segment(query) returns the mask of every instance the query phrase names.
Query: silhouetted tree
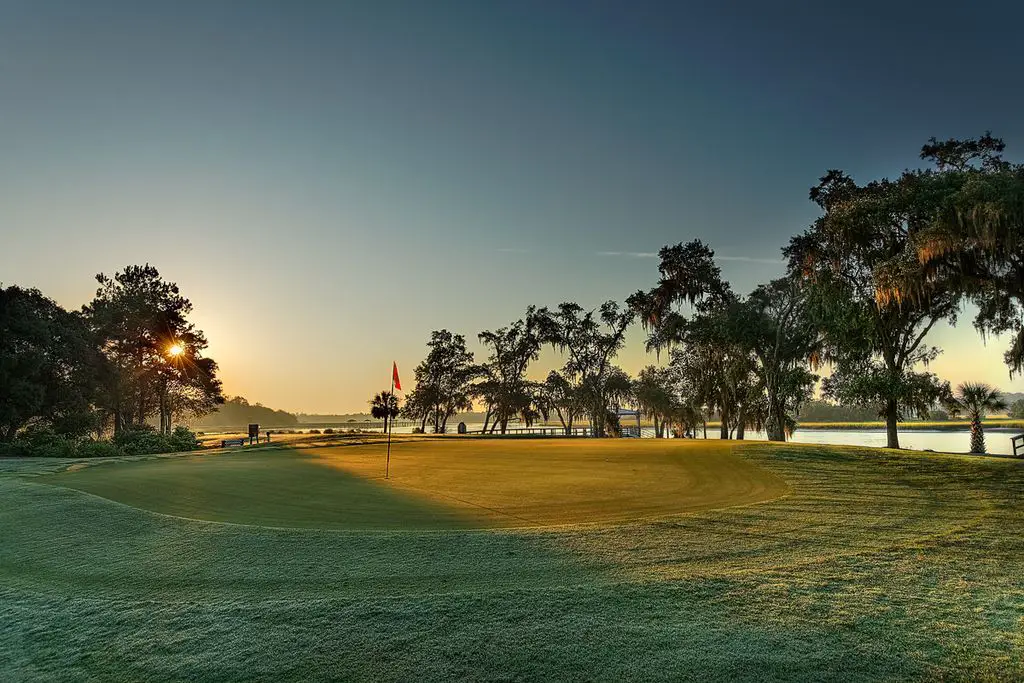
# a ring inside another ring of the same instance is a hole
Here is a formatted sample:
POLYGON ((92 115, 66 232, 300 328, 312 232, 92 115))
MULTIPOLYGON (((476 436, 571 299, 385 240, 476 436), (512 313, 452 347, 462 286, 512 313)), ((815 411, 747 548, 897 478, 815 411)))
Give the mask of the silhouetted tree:
POLYGON ((501 433, 505 433, 509 418, 518 415, 533 417, 537 411, 535 385, 526 379, 526 371, 530 362, 536 359, 542 344, 538 329, 539 320, 535 308, 529 307, 524 319, 517 320, 509 326, 492 331, 485 331, 478 334, 479 340, 491 353, 481 368, 482 383, 475 390, 475 395, 484 401, 487 411, 485 422, 492 417, 500 427, 501 433))
POLYGON ((689 433, 695 436, 698 424, 702 427, 704 439, 707 437, 707 419, 719 395, 718 378, 707 370, 714 360, 714 350, 699 344, 688 344, 671 349, 668 370, 678 403, 674 416, 674 422, 682 427, 684 434, 689 433))
POLYGON ((552 370, 539 388, 540 399, 548 411, 556 414, 567 435, 571 435, 575 420, 584 413, 584 405, 580 392, 576 387, 557 371, 552 370))
POLYGON ((471 409, 473 392, 472 382, 480 373, 480 368, 473 364, 473 353, 467 350, 464 336, 452 333, 447 330, 433 331, 428 346, 428 356, 415 368, 416 392, 424 392, 416 399, 430 406, 430 413, 437 433, 445 433, 448 419, 458 412, 471 409))
POLYGON ((376 393, 369 402, 372 418, 383 420, 383 431, 386 433, 391 420, 399 415, 400 411, 398 398, 393 392, 387 391, 376 393))
POLYGON ((104 360, 97 351, 95 342, 81 316, 67 311, 37 290, 13 286, 0 289, 0 440, 12 441, 20 430, 32 425, 42 425, 62 435, 79 436, 97 427, 97 417, 92 405, 99 398, 98 379, 104 371, 104 360))
POLYGON ((752 350, 757 366, 755 372, 763 386, 763 402, 759 391, 751 392, 746 401, 748 422, 756 427, 762 422, 757 410, 763 407, 763 421, 769 440, 783 442, 796 426, 795 418, 802 404, 810 399, 817 376, 810 372, 807 364, 819 354, 821 337, 811 315, 807 294, 799 279, 783 278, 758 287, 744 301, 736 303, 730 334, 741 346, 752 350))
POLYGON ((591 421, 592 430, 595 436, 603 436, 611 396, 608 382, 614 367, 611 362, 623 345, 625 332, 635 315, 632 308, 621 309, 615 301, 607 301, 596 310, 586 311, 576 303, 564 302, 554 311, 543 309, 537 311, 540 338, 568 357, 560 375, 574 386, 591 421))
POLYGON ((100 346, 114 371, 107 376, 105 389, 106 407, 113 417, 115 434, 127 424, 143 424, 151 414, 159 414, 162 434, 170 434, 172 409, 176 406, 201 415, 223 402, 221 383, 216 377, 216 363, 201 356, 207 345, 205 335, 186 319, 192 310, 192 303, 181 295, 176 284, 163 280, 156 268, 147 264, 143 266, 130 266, 110 277, 100 273, 96 278, 100 285, 93 300, 83 310, 90 326, 100 341, 100 346))
POLYGON ((426 389, 417 388, 412 391, 407 393, 401 411, 402 416, 408 419, 420 421, 420 432, 424 432, 428 421, 432 415, 434 405, 426 389))
POLYGON ((638 408, 642 414, 652 419, 656 438, 663 438, 665 430, 665 426, 675 411, 677 402, 672 381, 671 371, 667 368, 661 368, 654 366, 648 366, 641 370, 634 384, 633 392, 638 408))
POLYGON ((721 272, 714 260, 714 251, 700 240, 694 240, 688 243, 663 247, 659 252, 659 280, 649 292, 638 291, 630 297, 629 304, 638 314, 648 334, 647 349, 660 352, 683 346, 696 346, 706 363, 705 370, 708 381, 716 390, 701 397, 709 409, 718 411, 721 418, 720 435, 727 439, 739 425, 741 437, 745 418, 742 399, 749 393, 749 375, 752 369, 751 350, 736 338, 733 315, 739 300, 721 276, 721 272))

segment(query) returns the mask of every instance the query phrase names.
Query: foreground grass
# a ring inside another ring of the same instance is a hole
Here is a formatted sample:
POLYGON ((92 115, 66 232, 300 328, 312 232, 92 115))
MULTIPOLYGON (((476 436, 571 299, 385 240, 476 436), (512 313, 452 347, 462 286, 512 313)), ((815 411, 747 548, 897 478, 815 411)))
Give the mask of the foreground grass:
MULTIPOLYGON (((2 462, 0 481, 0 680, 204 680, 413 679, 632 679, 771 680, 1018 679, 1024 677, 1019 651, 1024 642, 1024 521, 1019 504, 1024 488, 1022 463, 1004 460, 792 445, 737 445, 737 457, 787 482, 789 495, 756 505, 701 511, 633 524, 549 528, 544 530, 373 532, 245 527, 164 516, 44 483, 55 463, 2 462)), ((331 462, 306 465, 350 476, 360 476, 331 462)), ((521 442, 521 458, 545 457, 532 450, 538 442, 521 442)))

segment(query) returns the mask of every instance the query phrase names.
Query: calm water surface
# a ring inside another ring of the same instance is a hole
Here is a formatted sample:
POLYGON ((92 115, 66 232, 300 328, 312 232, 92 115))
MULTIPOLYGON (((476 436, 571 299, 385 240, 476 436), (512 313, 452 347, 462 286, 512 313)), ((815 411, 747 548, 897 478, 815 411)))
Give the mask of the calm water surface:
MULTIPOLYGON (((965 453, 970 449, 970 431, 916 430, 906 430, 899 433, 901 447, 916 450, 930 450, 938 452, 965 453)), ((886 432, 882 430, 818 430, 806 429, 797 431, 792 437, 792 442, 803 443, 886 447, 886 432)), ((1013 455, 1011 438, 1020 432, 1013 430, 989 428, 985 432, 987 449, 990 454, 1013 455)), ((765 433, 747 431, 745 437, 749 440, 766 440, 765 433)), ((411 434, 413 427, 396 427, 393 433, 411 434)), ((718 428, 708 428, 708 439, 718 439, 718 428)), ((644 437, 653 437, 653 428, 646 427, 642 430, 644 437)), ((482 424, 467 424, 469 431, 478 431, 482 424)), ((455 433, 457 425, 451 425, 449 432, 455 433)), ((382 431, 378 429, 363 429, 367 431, 382 431)))

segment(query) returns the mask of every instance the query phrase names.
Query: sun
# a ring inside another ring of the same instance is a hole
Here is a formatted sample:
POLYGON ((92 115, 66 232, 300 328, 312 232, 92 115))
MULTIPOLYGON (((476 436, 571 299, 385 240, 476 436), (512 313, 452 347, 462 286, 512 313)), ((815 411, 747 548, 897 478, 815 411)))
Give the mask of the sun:
POLYGON ((173 343, 168 349, 168 355, 171 357, 178 357, 184 353, 184 347, 179 343, 173 343))

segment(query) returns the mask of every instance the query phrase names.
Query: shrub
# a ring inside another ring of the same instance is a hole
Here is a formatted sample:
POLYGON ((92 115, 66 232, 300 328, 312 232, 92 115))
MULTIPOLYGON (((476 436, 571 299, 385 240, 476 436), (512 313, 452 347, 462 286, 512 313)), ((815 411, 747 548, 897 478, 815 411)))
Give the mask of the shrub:
POLYGON ((318 429, 311 429, 307 431, 310 434, 319 434, 322 432, 318 429))
POLYGON ((1009 408, 1008 415, 1010 418, 1019 419, 1024 419, 1024 399, 1019 399, 1014 401, 1009 408))
POLYGON ((112 442, 89 439, 82 440, 56 433, 48 427, 32 427, 19 434, 15 441, 0 444, 0 456, 31 457, 88 458, 149 454, 194 450, 201 447, 194 433, 184 427, 178 426, 171 435, 160 435, 149 425, 133 427, 122 432, 112 442))
POLYGON ((201 447, 194 433, 183 426, 176 427, 171 435, 159 435, 151 425, 135 425, 121 432, 113 441, 114 445, 128 455, 153 454, 194 450, 201 447))
POLYGON ((184 426, 177 426, 173 431, 171 435, 167 438, 172 451, 189 451, 199 449, 201 445, 194 433, 184 426))
POLYGON ((86 440, 78 445, 76 452, 76 457, 87 458, 92 458, 120 456, 124 454, 119 448, 109 441, 104 441, 86 440))
POLYGON ((162 451, 163 440, 151 425, 144 424, 142 425, 133 425, 126 428, 114 437, 113 443, 126 454, 131 455, 158 453, 162 451))
POLYGON ((77 440, 56 433, 47 427, 32 427, 25 431, 20 440, 26 443, 30 455, 34 457, 51 457, 70 458, 75 456, 77 440))
POLYGON ((335 432, 336 431, 332 428, 326 428, 328 429, 324 429, 323 432, 325 434, 334 434, 335 432))
POLYGON ((19 457, 46 457, 69 458, 75 457, 76 439, 56 433, 50 427, 37 425, 28 428, 17 436, 13 441, 0 445, 0 455, 19 457))

